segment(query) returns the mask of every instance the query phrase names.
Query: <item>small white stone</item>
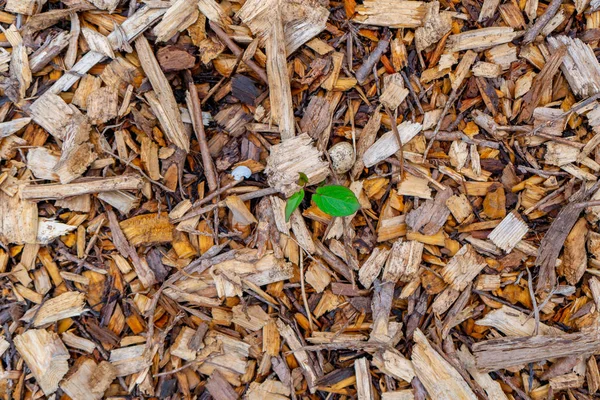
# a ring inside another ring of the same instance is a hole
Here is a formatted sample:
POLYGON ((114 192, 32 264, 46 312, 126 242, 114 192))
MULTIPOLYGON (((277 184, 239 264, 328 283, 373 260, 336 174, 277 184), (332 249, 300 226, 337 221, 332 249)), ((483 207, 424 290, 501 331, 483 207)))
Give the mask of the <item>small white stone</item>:
POLYGON ((240 180, 249 178, 252 174, 251 170, 248 167, 244 166, 237 166, 232 172, 232 176, 236 181, 240 181, 240 180))
POLYGON ((340 142, 330 148, 328 152, 331 160, 333 169, 337 174, 341 174, 345 173, 350 170, 353 166, 355 161, 355 152, 353 147, 351 143, 347 142, 340 142))

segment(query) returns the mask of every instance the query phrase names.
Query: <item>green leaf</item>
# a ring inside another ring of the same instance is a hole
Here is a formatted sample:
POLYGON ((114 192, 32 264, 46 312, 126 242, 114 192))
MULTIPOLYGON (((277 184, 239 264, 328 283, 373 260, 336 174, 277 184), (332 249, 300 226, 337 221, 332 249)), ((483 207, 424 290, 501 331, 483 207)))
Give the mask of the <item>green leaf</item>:
POLYGON ((304 190, 302 189, 295 193, 287 200, 285 210, 285 214, 286 222, 289 221, 291 214, 297 209, 304 198, 305 194, 304 190))
POLYGON ((309 180, 306 174, 302 172, 299 172, 299 176, 298 185, 303 186, 307 184, 308 184, 309 180))
POLYGON ((339 185, 330 185, 317 188, 316 192, 312 198, 320 210, 332 216, 341 217, 351 215, 360 209, 360 204, 354 193, 346 187, 339 185))

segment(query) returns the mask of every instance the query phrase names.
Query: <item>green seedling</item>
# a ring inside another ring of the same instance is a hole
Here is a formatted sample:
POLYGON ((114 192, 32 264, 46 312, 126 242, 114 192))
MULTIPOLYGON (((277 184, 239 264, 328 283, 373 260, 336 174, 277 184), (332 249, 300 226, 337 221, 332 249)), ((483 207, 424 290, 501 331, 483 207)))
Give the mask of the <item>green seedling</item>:
MULTIPOLYGON (((354 193, 345 186, 337 185, 326 185, 317 188, 315 193, 313 194, 312 199, 320 210, 331 216, 338 217, 350 216, 360 209, 360 204, 354 193)), ((304 187, 291 196, 287 201, 285 209, 285 213, 286 221, 288 221, 292 213, 299 207, 305 196, 304 187)), ((308 183, 308 177, 301 172, 298 184, 303 187, 308 183)))

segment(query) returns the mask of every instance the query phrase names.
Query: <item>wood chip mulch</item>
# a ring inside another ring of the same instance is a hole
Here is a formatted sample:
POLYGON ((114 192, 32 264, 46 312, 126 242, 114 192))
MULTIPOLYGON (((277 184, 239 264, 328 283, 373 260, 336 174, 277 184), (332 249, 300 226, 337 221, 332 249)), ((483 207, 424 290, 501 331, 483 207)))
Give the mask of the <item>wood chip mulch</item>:
POLYGON ((600 397, 600 232, 600 47, 600 0, 436 0, 0 0, 0 400, 190 399, 527 400, 591 400, 600 397), (331 218, 309 197, 322 183, 347 186, 362 205, 353 216, 331 218), (305 200, 286 222, 286 199, 298 191, 300 174, 308 181, 305 200))

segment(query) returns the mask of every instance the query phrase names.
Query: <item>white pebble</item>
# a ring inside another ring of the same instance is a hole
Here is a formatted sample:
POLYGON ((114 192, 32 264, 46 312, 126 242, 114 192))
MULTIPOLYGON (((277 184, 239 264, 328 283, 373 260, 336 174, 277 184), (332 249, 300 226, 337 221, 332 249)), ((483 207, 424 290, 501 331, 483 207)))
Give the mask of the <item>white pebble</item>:
POLYGON ((236 181, 240 181, 240 180, 249 178, 252 174, 251 170, 248 167, 244 166, 237 166, 232 172, 232 176, 236 181))
POLYGON ((350 170, 353 166, 355 161, 355 152, 353 147, 351 143, 347 142, 340 142, 330 148, 328 152, 331 160, 333 169, 337 174, 341 174, 345 173, 350 170))

